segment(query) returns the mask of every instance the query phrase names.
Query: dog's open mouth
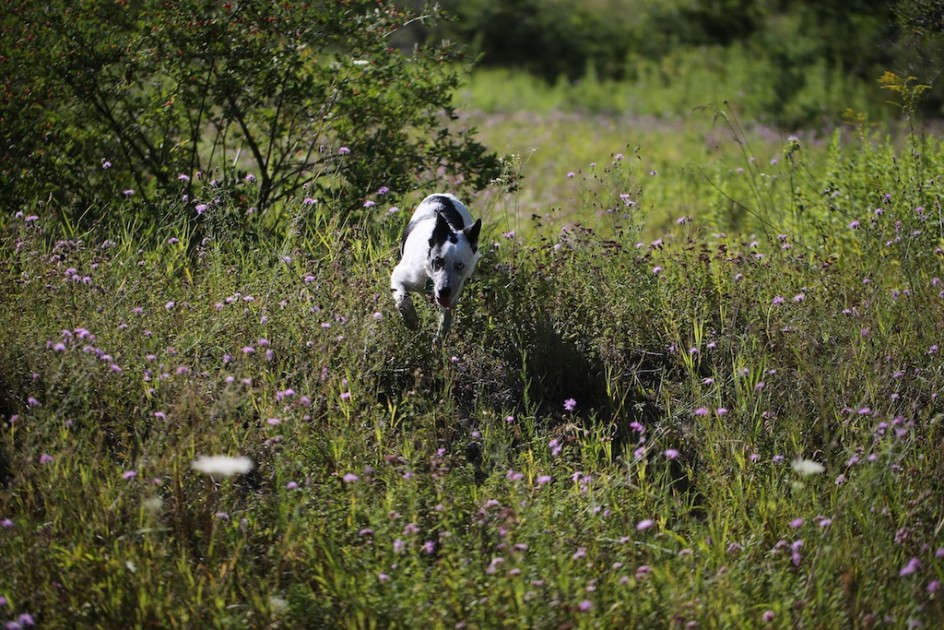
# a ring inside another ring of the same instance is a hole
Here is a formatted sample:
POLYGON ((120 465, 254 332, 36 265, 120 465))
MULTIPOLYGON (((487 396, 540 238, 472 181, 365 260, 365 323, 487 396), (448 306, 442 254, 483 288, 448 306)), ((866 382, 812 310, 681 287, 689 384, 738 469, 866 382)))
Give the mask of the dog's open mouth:
POLYGON ((450 297, 443 296, 439 295, 435 299, 439 306, 448 309, 451 307, 452 302, 450 297))

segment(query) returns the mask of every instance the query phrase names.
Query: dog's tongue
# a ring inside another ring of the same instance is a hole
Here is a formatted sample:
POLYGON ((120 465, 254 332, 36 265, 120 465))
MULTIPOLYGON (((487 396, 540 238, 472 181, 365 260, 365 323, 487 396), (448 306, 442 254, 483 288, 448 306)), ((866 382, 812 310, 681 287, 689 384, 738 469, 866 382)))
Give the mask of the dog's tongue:
POLYGON ((450 308, 451 303, 448 297, 438 296, 436 299, 437 303, 444 308, 450 308))

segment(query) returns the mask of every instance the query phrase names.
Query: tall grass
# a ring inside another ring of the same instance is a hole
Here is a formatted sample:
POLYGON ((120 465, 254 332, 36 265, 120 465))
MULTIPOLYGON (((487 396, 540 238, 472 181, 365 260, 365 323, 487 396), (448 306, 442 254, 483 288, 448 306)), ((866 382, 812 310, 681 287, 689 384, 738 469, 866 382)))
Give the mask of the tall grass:
MULTIPOLYGON (((728 167, 713 167, 718 152, 679 155, 670 133, 614 147, 564 139, 553 150, 576 166, 557 181, 538 176, 538 155, 507 167, 525 173, 518 195, 470 200, 488 218, 483 260, 465 293, 449 343, 433 348, 434 309, 421 309, 425 325, 413 335, 400 324, 385 289, 404 215, 381 208, 374 223, 341 226, 332 213, 289 204, 283 216, 309 217, 246 241, 222 230, 190 246, 182 223, 151 232, 63 234, 46 206, 4 223, 0 319, 0 559, 0 616, 24 626, 401 627, 525 627, 936 626, 944 617, 939 591, 944 577, 942 412, 944 317, 941 145, 914 135, 905 147, 869 134, 836 134, 821 152, 802 139, 765 138, 732 122, 717 129, 728 167), (191 467, 200 455, 247 455, 255 466, 247 474, 212 478, 191 467), (748 147, 777 145, 775 165, 748 147), (676 169, 669 187, 657 162, 676 169)), ((537 118, 530 133, 553 137, 560 122, 537 118)))

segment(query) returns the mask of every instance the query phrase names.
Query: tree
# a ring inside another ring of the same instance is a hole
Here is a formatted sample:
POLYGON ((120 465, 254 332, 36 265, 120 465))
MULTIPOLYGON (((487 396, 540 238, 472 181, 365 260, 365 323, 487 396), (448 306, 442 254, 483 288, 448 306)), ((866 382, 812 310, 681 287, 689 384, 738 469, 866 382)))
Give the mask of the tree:
POLYGON ((455 64, 462 52, 447 41, 432 42, 404 55, 390 44, 390 38, 411 21, 437 21, 436 12, 407 12, 391 3, 372 0, 330 0, 299 3, 255 0, 237 3, 201 0, 48 1, 15 0, 8 3, 2 21, 4 88, 0 101, 0 139, 8 150, 0 163, 0 187, 5 198, 19 204, 51 194, 77 215, 102 214, 109 201, 130 187, 145 201, 167 196, 192 198, 199 180, 237 187, 240 200, 262 211, 305 189, 307 195, 331 200, 353 212, 380 185, 401 193, 414 188, 422 176, 445 166, 469 187, 484 187, 498 172, 498 158, 474 140, 473 130, 453 131, 451 97, 458 83, 455 64))

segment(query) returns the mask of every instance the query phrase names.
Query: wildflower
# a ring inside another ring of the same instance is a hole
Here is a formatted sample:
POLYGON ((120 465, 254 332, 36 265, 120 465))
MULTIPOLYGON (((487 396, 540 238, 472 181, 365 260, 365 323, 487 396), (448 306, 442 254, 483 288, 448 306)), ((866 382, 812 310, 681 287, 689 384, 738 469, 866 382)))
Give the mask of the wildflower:
POLYGON ((802 527, 805 523, 805 519, 801 517, 800 517, 793 519, 790 523, 790 527, 795 529, 798 528, 802 527))
POLYGON ((586 548, 582 547, 578 547, 578 548, 575 552, 572 557, 575 561, 576 560, 586 557, 586 548))
POLYGON ((422 546, 422 550, 424 554, 431 555, 435 552, 435 542, 430 540, 425 542, 422 546))
POLYGON ((780 305, 784 303, 784 299, 782 296, 778 295, 773 298, 772 304, 776 305, 780 305))
POLYGON ((663 452, 663 456, 670 460, 676 460, 679 456, 679 452, 675 449, 667 449, 663 452))
POLYGON ((14 527, 14 523, 11 519, 7 518, 6 518, 1 521, 0 522, 0 527, 2 527, 5 529, 10 529, 14 527))
POLYGON ((664 269, 660 266, 655 266, 651 272, 655 275, 660 275, 663 270, 664 269))
POLYGON ((286 489, 290 490, 294 490, 298 488, 298 483, 294 481, 291 481, 286 484, 286 489))
POLYGON ((916 557, 912 557, 906 564, 899 572, 900 577, 905 577, 911 575, 915 573, 921 568, 921 564, 920 560, 916 557))
POLYGON ((167 310, 171 310, 175 307, 176 303, 173 301, 168 301, 165 305, 165 309, 167 310))
POLYGON ((849 229, 857 229, 860 227, 860 223, 858 220, 854 220, 848 224, 849 229))
POLYGON ((937 580, 933 580, 926 586, 928 594, 933 594, 939 592, 942 585, 941 581, 937 580))
POLYGON ((800 552, 802 548, 804 543, 802 539, 798 539, 791 544, 791 560, 794 566, 799 566, 802 560, 802 556, 800 552))
POLYGON ((699 417, 708 415, 709 414, 709 410, 705 407, 699 407, 694 410, 694 415, 699 417))
POLYGON ((338 149, 338 154, 341 155, 346 155, 350 154, 351 150, 347 147, 343 146, 338 149))
POLYGON ((252 470, 253 464, 249 458, 244 456, 233 457, 219 456, 201 456, 192 462, 191 467, 196 471, 216 477, 228 477, 238 474, 245 474, 252 470))
POLYGON ((340 395, 341 400, 344 401, 349 401, 351 397, 351 393, 349 391, 347 392, 342 392, 340 395))
POLYGON ((201 203, 196 205, 195 209, 198 215, 202 215, 208 209, 208 205, 204 203, 201 203))
POLYGON ((774 610, 769 609, 764 612, 762 616, 762 620, 766 623, 770 623, 774 620, 776 616, 774 610))
POLYGON ((137 476, 137 472, 134 470, 127 470, 129 471, 125 471, 122 475, 122 479, 129 480, 137 476))
POLYGON ((722 417, 728 414, 728 409, 724 407, 720 407, 716 409, 716 414, 721 417, 722 417))
POLYGON ((391 579, 389 575, 385 573, 382 572, 378 574, 378 580, 381 582, 386 582, 390 580, 391 579))
POLYGON ((112 167, 112 163, 106 159, 102 159, 102 168, 106 170, 112 167))
POLYGON ((576 405, 576 400, 572 398, 564 400, 564 407, 565 411, 571 412, 575 409, 576 405))
POLYGON ((553 478, 549 475, 541 475, 536 478, 536 483, 539 485, 544 485, 551 482, 553 478))
POLYGON ((548 444, 548 446, 551 450, 551 454, 555 457, 559 455, 562 449, 562 447, 557 439, 551 439, 548 444))
POLYGON ((643 519, 637 523, 636 527, 637 531, 644 531, 654 526, 655 522, 651 519, 643 519))
POLYGON ((133 196, 135 192, 133 189, 125 189, 122 193, 126 198, 129 197, 133 196))
POLYGON ((793 461, 793 470, 802 476, 806 476, 823 473, 825 471, 825 467, 818 462, 811 460, 800 458, 798 458, 793 461))

